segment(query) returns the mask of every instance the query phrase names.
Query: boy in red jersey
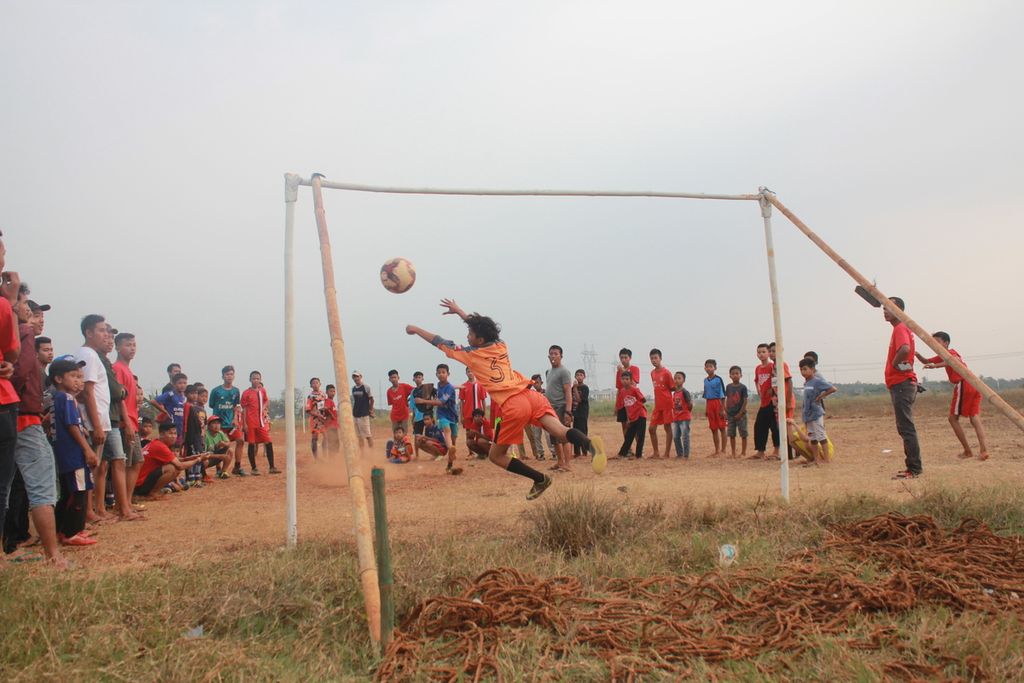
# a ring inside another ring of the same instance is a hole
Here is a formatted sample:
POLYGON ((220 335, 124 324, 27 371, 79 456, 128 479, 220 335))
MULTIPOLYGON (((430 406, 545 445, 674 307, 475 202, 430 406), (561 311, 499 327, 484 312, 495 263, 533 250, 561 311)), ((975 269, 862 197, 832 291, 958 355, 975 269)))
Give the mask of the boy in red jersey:
POLYGON ((636 458, 641 459, 643 453, 647 413, 644 403, 645 399, 644 395, 634 384, 631 371, 624 370, 621 374, 623 388, 618 393, 626 412, 628 423, 627 433, 617 456, 621 458, 629 457, 630 450, 635 438, 636 444, 636 458))
MULTIPOLYGON (((796 435, 794 430, 795 396, 791 372, 788 363, 783 363, 783 371, 786 401, 787 449, 787 456, 791 461, 796 456, 792 446, 796 435)), ((778 425, 778 372, 776 356, 776 343, 772 341, 769 345, 769 353, 773 366, 773 395, 774 417, 773 421, 778 425)))
POLYGON ((550 477, 531 468, 519 460, 508 456, 507 451, 512 444, 522 444, 523 430, 529 424, 538 424, 554 437, 581 445, 594 455, 590 440, 578 430, 566 428, 558 418, 545 397, 537 392, 529 391, 530 380, 512 368, 507 347, 499 338, 500 328, 491 318, 477 314, 467 314, 453 300, 443 299, 440 304, 445 310, 444 315, 458 315, 468 326, 467 340, 468 346, 462 347, 413 325, 407 325, 406 334, 419 336, 436 347, 448 357, 463 363, 474 370, 474 374, 501 409, 501 420, 496 428, 495 440, 489 452, 489 459, 497 466, 534 481, 526 499, 533 500, 540 496, 552 483, 550 477))
POLYGON ((326 395, 321 390, 321 380, 317 377, 312 377, 309 382, 311 390, 307 397, 305 404, 305 412, 309 417, 309 423, 311 435, 311 449, 313 457, 317 459, 319 437, 325 433, 327 419, 324 411, 326 399, 326 395))
MULTIPOLYGON (((973 453, 959 420, 961 416, 968 418, 975 430, 979 443, 979 460, 985 460, 989 457, 983 428, 980 418, 982 398, 980 392, 968 383, 938 355, 928 358, 919 353, 914 353, 926 369, 945 368, 949 381, 953 386, 953 396, 950 408, 949 421, 964 450, 959 457, 964 458, 973 457, 973 453)), ((948 333, 940 331, 933 334, 952 355, 962 362, 962 357, 956 350, 949 348, 951 339, 948 333)))
POLYGON ((340 448, 339 445, 340 441, 338 431, 340 427, 338 416, 336 400, 336 387, 332 384, 328 384, 326 388, 326 397, 324 403, 324 413, 326 417, 326 431, 324 441, 325 452, 330 454, 339 452, 340 448))
POLYGON ((393 369, 388 372, 388 377, 391 385, 386 392, 387 405, 391 406, 390 418, 393 431, 401 426, 404 434, 408 433, 410 416, 409 397, 415 387, 406 383, 401 383, 399 374, 397 370, 393 369))
POLYGON ((263 444, 265 453, 269 466, 269 473, 276 474, 281 472, 274 465, 273 445, 270 434, 269 405, 268 395, 263 385, 261 373, 254 370, 250 374, 251 387, 243 392, 241 398, 241 403, 245 428, 245 436, 248 449, 247 453, 251 468, 251 474, 258 477, 260 473, 256 467, 256 456, 259 445, 263 444))
POLYGON ((684 387, 686 376, 684 372, 679 371, 674 374, 675 385, 672 397, 673 401, 672 410, 672 426, 676 457, 688 459, 690 454, 690 432, 693 402, 690 394, 684 387))
POLYGON ((479 459, 484 459, 488 457, 493 441, 493 430, 491 426, 485 418, 484 410, 479 408, 473 411, 471 422, 465 427, 467 436, 466 440, 471 453, 475 454, 479 459))
POLYGON ((628 423, 627 415, 618 393, 623 389, 622 376, 623 372, 628 371, 633 379, 634 384, 639 384, 640 378, 640 370, 638 366, 631 365, 632 353, 630 349, 624 347, 619 350, 619 362, 616 369, 615 376, 616 400, 615 407, 616 415, 616 419, 621 425, 623 437, 625 439, 628 423))
POLYGON ((673 401, 672 396, 675 385, 672 373, 666 368, 662 366, 662 352, 656 348, 650 351, 650 358, 653 368, 651 372, 651 377, 654 390, 654 409, 651 415, 650 424, 650 435, 653 452, 652 458, 669 457, 670 444, 672 443, 672 409, 673 401), (658 426, 663 426, 665 434, 665 447, 663 455, 659 455, 658 434, 658 426))
POLYGON ((780 439, 778 425, 772 400, 772 379, 774 371, 774 366, 771 360, 768 343, 762 343, 757 346, 756 353, 759 363, 755 370, 755 386, 759 399, 759 408, 755 419, 754 430, 754 443, 755 453, 749 458, 754 459, 765 459, 767 443, 770 432, 774 446, 773 456, 777 456, 780 439))
MULTIPOLYGON (((476 380, 472 370, 468 366, 466 369, 467 381, 458 388, 458 395, 461 407, 460 414, 462 425, 465 430, 475 429, 478 433, 480 431, 474 425, 474 415, 477 410, 483 411, 487 394, 481 383, 476 380)), ((472 448, 467 440, 470 458, 477 452, 472 448)))

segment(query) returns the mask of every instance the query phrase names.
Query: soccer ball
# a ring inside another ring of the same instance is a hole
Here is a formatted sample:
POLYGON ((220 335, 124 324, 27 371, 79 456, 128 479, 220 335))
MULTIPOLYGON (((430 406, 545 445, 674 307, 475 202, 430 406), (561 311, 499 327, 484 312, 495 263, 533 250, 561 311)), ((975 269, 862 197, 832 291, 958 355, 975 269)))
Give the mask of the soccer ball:
POLYGON ((413 264, 405 258, 398 257, 390 259, 383 264, 380 270, 380 276, 382 284, 389 292, 398 294, 406 292, 415 284, 416 274, 413 264))

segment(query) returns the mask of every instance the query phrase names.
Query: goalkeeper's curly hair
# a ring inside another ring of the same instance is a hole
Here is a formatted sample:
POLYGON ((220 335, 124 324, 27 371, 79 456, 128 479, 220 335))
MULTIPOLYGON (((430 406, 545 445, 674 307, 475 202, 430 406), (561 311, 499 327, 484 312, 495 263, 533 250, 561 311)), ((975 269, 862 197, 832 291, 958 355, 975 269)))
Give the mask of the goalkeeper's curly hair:
POLYGON ((468 328, 477 336, 483 339, 485 343, 491 343, 500 341, 499 337, 501 328, 492 318, 475 313, 466 316, 465 322, 468 328))

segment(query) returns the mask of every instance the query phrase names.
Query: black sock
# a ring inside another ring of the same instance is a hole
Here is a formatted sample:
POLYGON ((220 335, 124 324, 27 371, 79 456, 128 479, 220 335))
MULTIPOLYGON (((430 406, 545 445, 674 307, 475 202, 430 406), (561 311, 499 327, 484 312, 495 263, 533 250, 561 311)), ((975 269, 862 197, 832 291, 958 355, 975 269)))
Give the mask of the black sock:
POLYGON ((269 464, 269 469, 275 469, 274 463, 273 444, 269 442, 265 444, 265 454, 269 464))
POLYGON ((248 459, 252 470, 256 470, 256 461, 255 457, 256 453, 256 444, 250 443, 248 446, 248 459))
POLYGON ((507 470, 511 472, 530 479, 537 483, 541 483, 544 479, 544 475, 530 467, 517 458, 511 458, 507 470))
POLYGON ((579 430, 574 428, 572 428, 567 431, 566 436, 568 442, 581 449, 584 451, 588 450, 590 446, 590 441, 586 434, 579 430))

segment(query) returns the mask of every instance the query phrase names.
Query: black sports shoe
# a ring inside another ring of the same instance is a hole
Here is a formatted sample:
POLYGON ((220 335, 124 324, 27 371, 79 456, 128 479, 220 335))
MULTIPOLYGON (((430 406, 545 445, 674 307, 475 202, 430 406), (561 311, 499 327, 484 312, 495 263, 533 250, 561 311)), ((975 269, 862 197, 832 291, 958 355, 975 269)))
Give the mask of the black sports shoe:
POLYGON ((553 481, 548 475, 544 475, 544 479, 540 482, 533 485, 527 496, 527 500, 534 500, 544 493, 545 490, 550 487, 553 481))

